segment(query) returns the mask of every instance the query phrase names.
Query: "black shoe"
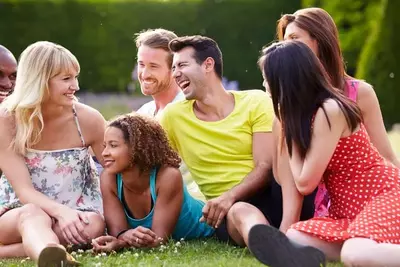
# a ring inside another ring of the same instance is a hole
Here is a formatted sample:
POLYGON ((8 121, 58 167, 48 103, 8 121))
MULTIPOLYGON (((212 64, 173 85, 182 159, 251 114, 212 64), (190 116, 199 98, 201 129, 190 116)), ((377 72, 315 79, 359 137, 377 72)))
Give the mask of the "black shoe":
POLYGON ((256 225, 251 228, 249 234, 249 243, 248 245, 249 249, 258 260, 269 267, 324 267, 326 262, 325 255, 319 250, 315 248, 307 246, 296 246, 281 232, 277 229, 267 225, 263 225, 256 225))

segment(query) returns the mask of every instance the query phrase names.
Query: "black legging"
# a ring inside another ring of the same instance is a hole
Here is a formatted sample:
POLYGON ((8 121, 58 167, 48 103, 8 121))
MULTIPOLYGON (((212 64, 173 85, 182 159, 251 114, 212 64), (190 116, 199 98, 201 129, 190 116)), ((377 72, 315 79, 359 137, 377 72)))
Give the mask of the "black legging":
MULTIPOLYGON (((249 200, 249 203, 259 208, 266 217, 272 226, 279 228, 280 224, 282 220, 283 212, 283 203, 281 186, 277 183, 275 179, 272 180, 265 190, 261 192, 249 200)), ((300 220, 305 220, 309 219, 313 217, 315 208, 314 203, 315 197, 317 190, 317 188, 313 193, 304 197, 303 205, 300 217, 300 220)))
MULTIPOLYGON (((257 194, 247 201, 243 201, 253 205, 259 209, 264 215, 272 226, 279 228, 282 220, 283 212, 282 192, 281 187, 276 181, 271 170, 270 175, 271 181, 265 189, 261 191, 257 194)), ((317 189, 310 195, 304 197, 303 205, 301 213, 300 220, 306 220, 312 218, 314 214, 314 201, 317 189)), ((223 242, 228 242, 232 244, 236 245, 234 241, 229 236, 226 223, 227 223, 225 217, 221 224, 216 230, 215 234, 218 239, 223 242)))

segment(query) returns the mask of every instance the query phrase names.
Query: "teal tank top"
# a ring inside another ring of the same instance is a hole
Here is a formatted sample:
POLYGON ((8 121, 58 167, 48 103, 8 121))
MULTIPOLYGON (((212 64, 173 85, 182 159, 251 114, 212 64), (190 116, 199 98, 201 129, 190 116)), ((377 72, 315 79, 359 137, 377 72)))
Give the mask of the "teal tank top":
MULTIPOLYGON (((171 237, 175 240, 179 240, 183 238, 187 240, 192 239, 212 236, 215 230, 205 223, 198 222, 202 215, 203 202, 192 197, 187 190, 185 184, 183 187, 183 201, 179 218, 171 237)), ((152 201, 152 208, 148 215, 141 219, 132 218, 125 204, 123 193, 123 182, 121 173, 117 175, 117 185, 118 197, 123 205, 126 218, 130 227, 135 228, 139 226, 145 227, 151 229, 155 203, 157 198, 156 191, 156 186, 157 168, 153 168, 150 173, 150 189, 152 201)))

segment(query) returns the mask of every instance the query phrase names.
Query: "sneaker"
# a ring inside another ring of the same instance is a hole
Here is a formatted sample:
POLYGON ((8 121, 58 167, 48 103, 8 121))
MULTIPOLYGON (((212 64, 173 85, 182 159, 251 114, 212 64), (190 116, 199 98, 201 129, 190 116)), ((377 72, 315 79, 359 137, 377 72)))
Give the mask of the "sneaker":
POLYGON ((249 249, 258 260, 269 267, 325 267, 326 261, 324 253, 315 248, 307 246, 296 246, 281 232, 277 229, 267 225, 263 225, 259 224, 252 227, 249 233, 249 243, 248 245, 249 249))
POLYGON ((69 267, 80 266, 80 263, 77 261, 68 253, 66 251, 61 245, 53 244, 45 248, 41 251, 38 260, 38 267, 69 267))

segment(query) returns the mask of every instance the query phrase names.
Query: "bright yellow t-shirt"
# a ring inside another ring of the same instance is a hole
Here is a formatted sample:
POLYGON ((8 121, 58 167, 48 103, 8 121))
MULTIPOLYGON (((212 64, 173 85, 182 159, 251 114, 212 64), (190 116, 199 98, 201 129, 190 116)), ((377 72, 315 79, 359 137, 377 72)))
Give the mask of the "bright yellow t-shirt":
POLYGON ((235 101, 234 110, 225 118, 219 121, 211 122, 203 121, 197 118, 193 110, 194 100, 185 100, 169 104, 164 110, 160 121, 167 134, 172 146, 179 154, 187 166, 194 180, 198 184, 200 189, 207 199, 217 197, 238 184, 253 170, 254 166, 252 151, 253 133, 258 132, 271 132, 274 115, 272 101, 266 93, 260 90, 248 90, 246 91, 232 91, 235 101))

